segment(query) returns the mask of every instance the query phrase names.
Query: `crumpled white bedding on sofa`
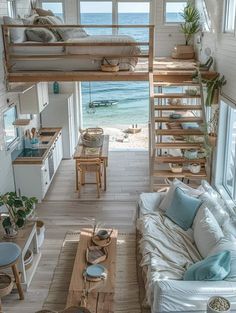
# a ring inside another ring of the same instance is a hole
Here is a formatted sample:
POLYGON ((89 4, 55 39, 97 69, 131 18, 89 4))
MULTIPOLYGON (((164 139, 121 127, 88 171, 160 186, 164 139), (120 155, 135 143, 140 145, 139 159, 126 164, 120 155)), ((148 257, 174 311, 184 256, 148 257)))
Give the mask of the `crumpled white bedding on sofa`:
POLYGON ((147 300, 152 309, 152 313, 182 311, 205 310, 207 301, 212 295, 219 295, 219 291, 222 296, 227 296, 232 302, 236 306, 236 282, 229 282, 225 281, 215 282, 190 282, 181 280, 188 265, 196 262, 202 259, 194 243, 192 229, 185 231, 166 217, 160 211, 156 210, 156 205, 160 202, 163 195, 155 193, 153 194, 142 194, 139 205, 140 211, 140 217, 138 221, 137 226, 143 237, 140 242, 140 249, 142 256, 141 266, 147 265, 147 280, 146 284, 147 300), (234 297, 231 296, 234 292, 234 297))

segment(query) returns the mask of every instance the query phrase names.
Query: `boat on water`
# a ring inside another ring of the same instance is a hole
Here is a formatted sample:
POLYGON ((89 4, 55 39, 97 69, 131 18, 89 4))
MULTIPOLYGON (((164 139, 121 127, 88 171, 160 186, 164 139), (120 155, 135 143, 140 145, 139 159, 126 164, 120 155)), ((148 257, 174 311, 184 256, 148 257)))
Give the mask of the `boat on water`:
POLYGON ((118 103, 118 100, 97 100, 89 102, 89 108, 102 107, 106 107, 110 106, 115 105, 118 103))
POLYGON ((106 107, 111 106, 118 103, 118 100, 97 100, 89 102, 89 107, 92 108, 106 107))

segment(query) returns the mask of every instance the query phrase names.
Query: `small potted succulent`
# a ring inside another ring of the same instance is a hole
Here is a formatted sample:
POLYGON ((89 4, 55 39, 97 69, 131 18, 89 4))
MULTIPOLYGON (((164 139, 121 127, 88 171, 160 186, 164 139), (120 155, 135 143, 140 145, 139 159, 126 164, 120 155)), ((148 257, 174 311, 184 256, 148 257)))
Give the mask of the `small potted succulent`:
POLYGON ((230 302, 226 298, 219 296, 215 296, 210 298, 207 304, 207 313, 226 313, 230 312, 230 302))
POLYGON ((33 212, 35 208, 35 204, 39 201, 34 197, 29 198, 25 196, 19 196, 14 192, 9 192, 5 194, 0 196, 0 206, 4 206, 7 210, 7 214, 2 214, 3 219, 2 224, 7 236, 9 237, 13 237, 17 235, 17 232, 18 228, 22 228, 23 227, 28 216, 30 216, 32 212, 33 212))

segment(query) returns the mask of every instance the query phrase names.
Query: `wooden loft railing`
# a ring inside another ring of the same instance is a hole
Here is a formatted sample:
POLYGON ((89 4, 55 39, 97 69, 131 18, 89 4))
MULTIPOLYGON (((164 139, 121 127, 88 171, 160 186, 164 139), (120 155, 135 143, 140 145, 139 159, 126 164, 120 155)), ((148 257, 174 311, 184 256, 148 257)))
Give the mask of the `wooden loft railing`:
POLYGON ((59 80, 63 81, 114 80, 149 80, 149 72, 153 73, 154 53, 154 25, 2 25, 6 74, 8 82, 25 82, 50 81, 59 80), (98 28, 105 29, 110 28, 117 31, 120 29, 133 29, 142 28, 148 30, 149 37, 148 41, 122 42, 68 42, 64 41, 50 42, 32 42, 12 43, 10 39, 10 30, 13 28, 43 28, 41 27, 50 29, 67 28, 85 28, 89 29, 94 28, 98 28), (147 60, 145 68, 140 69, 135 69, 135 71, 103 72, 98 70, 90 71, 56 71, 52 70, 44 71, 15 71, 12 65, 17 61, 47 61, 55 59, 61 60, 86 57, 127 58, 135 57, 147 60), (129 55, 116 55, 107 53, 106 55, 99 54, 68 54, 65 47, 92 47, 113 47, 126 46, 146 47, 145 51, 129 55), (41 49, 51 47, 60 47, 64 48, 64 53, 47 54, 45 53, 32 54, 26 53, 27 54, 12 52, 11 50, 18 47, 38 47, 41 49))

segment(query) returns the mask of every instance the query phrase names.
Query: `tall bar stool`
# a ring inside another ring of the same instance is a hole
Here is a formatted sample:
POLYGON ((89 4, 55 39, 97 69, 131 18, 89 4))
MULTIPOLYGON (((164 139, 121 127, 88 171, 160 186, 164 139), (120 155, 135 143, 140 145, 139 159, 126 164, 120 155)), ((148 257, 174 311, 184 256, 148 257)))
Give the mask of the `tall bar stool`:
POLYGON ((101 184, 102 168, 102 164, 100 159, 99 158, 96 158, 92 159, 80 159, 76 160, 76 188, 78 191, 80 197, 80 194, 81 186, 85 184, 85 177, 86 173, 91 172, 95 173, 96 180, 95 184, 97 185, 97 193, 98 199, 100 196, 100 190, 102 183, 101 184))
MULTIPOLYGON (((20 281, 19 270, 18 272, 17 263, 19 258, 21 254, 21 250, 19 246, 17 244, 10 242, 1 242, 0 245, 0 271, 7 268, 11 267, 14 277, 15 281, 18 291, 20 300, 24 300, 24 294, 20 281)), ((0 305, 0 309, 1 311, 1 307, 0 305)))

